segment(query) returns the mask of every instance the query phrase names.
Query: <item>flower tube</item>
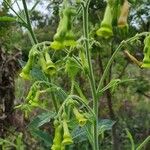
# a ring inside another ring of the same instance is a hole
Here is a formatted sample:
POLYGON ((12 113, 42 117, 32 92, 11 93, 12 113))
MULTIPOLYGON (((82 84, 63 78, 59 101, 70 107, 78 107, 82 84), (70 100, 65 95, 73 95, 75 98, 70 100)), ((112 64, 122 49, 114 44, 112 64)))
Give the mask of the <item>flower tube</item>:
POLYGON ((46 68, 45 73, 50 75, 54 75, 56 72, 56 68, 54 64, 51 60, 50 56, 49 55, 47 51, 45 54, 46 64, 46 68))
POLYGON ((55 133, 52 148, 51 146, 51 150, 61 150, 62 134, 61 131, 62 133, 62 124, 61 124, 56 120, 54 121, 55 133))
POLYGON ((76 107, 74 107, 73 110, 73 112, 76 118, 77 119, 80 126, 84 126, 86 124, 87 120, 84 116, 84 115, 80 113, 76 107))
POLYGON ((72 15, 73 17, 76 13, 75 9, 71 7, 67 7, 62 11, 64 12, 60 13, 60 22, 58 26, 56 34, 54 36, 54 40, 51 44, 51 48, 55 49, 56 50, 62 49, 66 46, 72 46, 76 45, 76 43, 74 39, 75 38, 72 30, 72 24, 71 19, 72 21, 72 15))
POLYGON ((33 59, 31 58, 29 58, 26 64, 22 70, 20 74, 20 77, 25 78, 23 79, 29 80, 31 78, 30 75, 30 71, 32 67, 33 59))
POLYGON ((112 26, 113 13, 112 8, 109 3, 108 1, 107 4, 104 15, 103 19, 101 23, 100 29, 97 30, 96 34, 99 36, 106 38, 106 39, 112 36, 113 35, 112 26))
POLYGON ((128 0, 124 0, 124 2, 121 8, 121 11, 120 16, 118 20, 118 26, 119 28, 128 27, 128 23, 127 22, 129 10, 130 6, 128 0))
POLYGON ((144 56, 143 63, 141 67, 146 68, 150 68, 150 35, 149 35, 145 38, 144 42, 144 46, 145 44, 144 49, 144 56))
POLYGON ((64 118, 63 123, 63 127, 64 133, 63 138, 62 145, 68 145, 73 144, 73 141, 70 133, 68 127, 67 122, 64 118))

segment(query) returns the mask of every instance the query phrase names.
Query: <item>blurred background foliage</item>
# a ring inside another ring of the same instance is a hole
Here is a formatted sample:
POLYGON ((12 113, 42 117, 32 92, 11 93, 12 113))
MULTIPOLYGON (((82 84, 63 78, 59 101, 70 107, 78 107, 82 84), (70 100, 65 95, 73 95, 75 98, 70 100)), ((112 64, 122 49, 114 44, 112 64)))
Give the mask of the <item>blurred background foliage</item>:
MULTIPOLYGON (((131 79, 136 79, 132 82, 129 82, 119 85, 111 95, 112 102, 114 113, 118 121, 117 131, 119 138, 119 142, 121 146, 121 150, 125 149, 125 150, 129 149, 130 143, 126 136, 124 128, 128 128, 131 132, 136 143, 137 144, 146 138, 150 133, 150 70, 145 69, 141 69, 130 61, 124 54, 122 50, 114 61, 109 74, 110 78, 108 80, 115 78, 124 79, 130 78, 131 79)), ((102 20, 106 4, 105 0, 92 0, 90 4, 89 17, 89 29, 91 37, 100 41, 100 45, 95 44, 91 47, 95 76, 98 81, 110 57, 121 41, 133 36, 137 33, 145 31, 150 31, 150 4, 149 0, 138 0, 134 3, 131 2, 130 14, 128 19, 129 27, 129 32, 123 32, 118 30, 114 26, 114 37, 110 40, 99 39, 95 34, 95 32, 99 27, 100 23, 102 20)), ((52 41, 59 22, 59 8, 62 2, 61 0, 41 0, 43 1, 35 0, 28 0, 28 4, 36 7, 30 10, 30 17, 35 34, 39 42, 46 41, 52 41)), ((19 49, 22 53, 22 57, 23 61, 27 61, 29 51, 32 45, 28 32, 22 25, 15 22, 0 22, 0 46, 6 51, 10 53, 12 52, 14 48, 19 49)), ((25 145, 27 146, 32 145, 29 149, 37 149, 37 144, 40 149, 48 149, 47 146, 51 143, 43 143, 43 139, 39 138, 38 139, 39 131, 34 131, 35 139, 26 133, 24 133, 25 145)), ((31 83, 25 82, 16 75, 16 105, 21 103, 26 95, 31 83)), ((143 59, 143 39, 141 38, 140 40, 128 46, 128 51, 139 60, 143 59)), ((107 102, 108 97, 104 94, 100 102, 100 114, 101 118, 106 119, 110 118, 107 102)), ((83 35, 82 30, 77 30, 82 27, 82 17, 80 12, 74 23, 74 30, 78 38, 83 35)), ((4 4, 3 0, 0 0, 0 16, 10 16, 15 17, 15 14, 4 4)), ((106 132, 101 144, 104 150, 105 149, 111 150, 110 132, 106 132)), ((13 7, 13 8, 18 10, 18 14, 24 15, 22 11, 21 1, 17 0, 10 0, 9 2, 13 7), (17 3, 21 7, 17 8, 17 3)), ((56 81, 66 89, 68 88, 70 83, 68 81, 67 76, 62 73, 63 76, 59 77, 56 81)), ((85 95, 88 95, 88 89, 86 89, 88 83, 83 78, 81 74, 78 78, 83 87, 82 88, 85 95)), ((57 59, 61 59, 63 53, 57 53, 57 59)), ((44 131, 51 130, 45 124, 44 131)), ((36 116, 38 111, 36 109, 32 116, 36 116)), ((26 128, 25 127, 20 131, 25 132, 26 128)), ((9 129, 13 132, 14 126, 9 129)), ((19 138, 23 138, 21 134, 19 138)), ((13 137, 11 141, 15 141, 13 137)), ((29 122, 29 119, 24 121, 29 122)), ((10 135, 8 139, 12 136, 9 132, 10 135)))

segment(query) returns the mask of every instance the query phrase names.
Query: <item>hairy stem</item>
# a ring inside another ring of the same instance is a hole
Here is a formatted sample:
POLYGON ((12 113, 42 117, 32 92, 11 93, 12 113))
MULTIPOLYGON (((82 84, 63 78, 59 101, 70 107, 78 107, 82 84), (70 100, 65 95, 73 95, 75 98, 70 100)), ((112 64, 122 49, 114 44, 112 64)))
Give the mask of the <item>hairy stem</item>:
POLYGON ((28 26, 27 27, 31 35, 35 45, 36 44, 38 43, 38 42, 33 31, 31 24, 29 15, 26 3, 26 0, 22 0, 23 5, 26 17, 28 26))
POLYGON ((89 69, 89 80, 91 88, 92 95, 93 99, 93 110, 95 114, 94 126, 93 133, 94 136, 93 141, 93 149, 95 150, 99 150, 98 137, 98 102, 96 93, 96 89, 94 76, 93 71, 91 59, 91 53, 89 47, 89 37, 88 32, 89 34, 88 27, 88 11, 90 0, 88 0, 84 3, 82 3, 83 15, 83 26, 85 42, 85 47, 86 55, 88 63, 89 69))
POLYGON ((148 35, 150 33, 148 32, 143 32, 139 34, 137 34, 133 37, 130 38, 126 40, 121 42, 120 44, 113 54, 108 62, 103 74, 98 86, 97 91, 97 93, 100 91, 103 85, 104 81, 106 78, 111 65, 115 57, 124 45, 128 43, 128 42, 132 42, 138 39, 139 37, 148 35))

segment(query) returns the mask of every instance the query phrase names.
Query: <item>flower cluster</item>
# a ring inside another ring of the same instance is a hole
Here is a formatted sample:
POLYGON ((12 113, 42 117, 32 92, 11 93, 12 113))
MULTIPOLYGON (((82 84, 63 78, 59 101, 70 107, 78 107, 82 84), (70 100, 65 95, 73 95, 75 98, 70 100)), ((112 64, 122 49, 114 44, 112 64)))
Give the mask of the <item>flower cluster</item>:
MULTIPOLYGON (((73 141, 68 124, 70 119, 66 112, 66 110, 63 106, 63 113, 60 115, 58 112, 59 116, 55 118, 54 123, 55 132, 53 142, 53 144, 51 148, 53 150, 64 150, 66 145, 70 145, 73 144, 73 141)), ((75 101, 72 99, 68 99, 67 101, 68 103, 66 104, 67 108, 69 107, 73 108, 71 109, 77 121, 79 126, 83 127, 86 124, 87 120, 85 116, 82 112, 80 112, 76 106, 76 101, 75 101)))
POLYGON ((52 61, 48 52, 48 49, 41 49, 44 51, 40 51, 39 52, 38 47, 34 46, 33 47, 30 51, 29 54, 29 58, 26 64, 23 68, 21 73, 20 74, 21 77, 27 80, 33 79, 32 78, 30 74, 33 67, 37 64, 41 67, 41 69, 45 75, 50 76, 54 76, 52 75, 56 74, 56 67, 54 63, 52 61))
POLYGON ((124 0, 124 4, 123 2, 122 7, 120 3, 117 3, 116 5, 115 1, 111 0, 108 0, 107 3, 107 5, 105 11, 104 16, 99 29, 98 29, 96 33, 98 34, 96 35, 103 37, 107 39, 108 38, 112 36, 113 36, 113 25, 112 27, 113 18, 117 17, 118 22, 117 24, 119 28, 121 28, 128 27, 127 18, 128 18, 129 8, 130 7, 129 4, 128 0, 124 0), (120 9, 119 12, 121 13, 118 13, 118 8, 120 9))
POLYGON ((75 9, 73 7, 69 6, 67 7, 65 7, 61 13, 60 11, 60 20, 57 30, 56 34, 54 36, 54 40, 51 45, 51 49, 52 48, 56 50, 62 49, 66 46, 74 46, 76 45, 75 38, 74 34, 72 30, 72 18, 76 13, 75 9))

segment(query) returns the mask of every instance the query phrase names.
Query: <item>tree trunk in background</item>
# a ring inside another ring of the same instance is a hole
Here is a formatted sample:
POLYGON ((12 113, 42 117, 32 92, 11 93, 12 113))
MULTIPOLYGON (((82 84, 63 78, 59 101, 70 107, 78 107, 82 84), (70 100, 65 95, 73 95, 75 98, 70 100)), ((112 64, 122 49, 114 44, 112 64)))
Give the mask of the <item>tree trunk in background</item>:
POLYGON ((21 55, 21 53, 19 52, 15 52, 15 54, 9 54, 5 52, 1 47, 0 50, 0 137, 4 137, 4 127, 6 128, 10 123, 11 116, 13 111, 15 96, 15 75, 19 68, 19 63, 17 60, 21 55))

